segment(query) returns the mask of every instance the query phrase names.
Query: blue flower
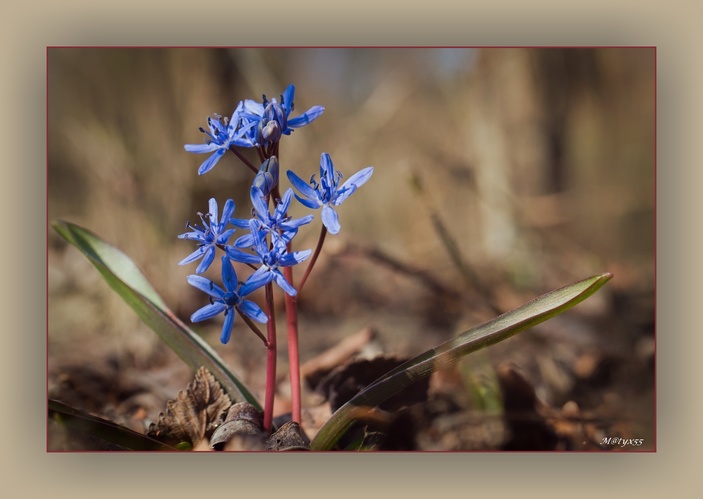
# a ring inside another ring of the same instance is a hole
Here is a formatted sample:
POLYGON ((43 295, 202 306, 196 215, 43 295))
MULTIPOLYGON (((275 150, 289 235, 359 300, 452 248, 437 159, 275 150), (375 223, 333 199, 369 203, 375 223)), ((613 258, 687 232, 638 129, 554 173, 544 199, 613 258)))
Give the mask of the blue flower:
MULTIPOLYGON (((309 215, 296 219, 292 219, 287 213, 294 194, 292 189, 288 189, 276 206, 272 215, 269 211, 265 195, 260 189, 255 186, 250 191, 253 207, 253 214, 259 221, 260 231, 271 233, 275 237, 281 237, 286 243, 290 242, 297 233, 300 226, 310 223, 315 216, 309 215)), ((241 248, 247 248, 255 246, 255 242, 253 234, 246 234, 235 241, 234 246, 241 248)), ((240 228, 250 228, 250 220, 232 218, 231 223, 240 228)))
POLYGON ((294 129, 302 127, 310 123, 320 116, 326 110, 321 106, 314 106, 303 114, 294 118, 288 118, 294 107, 294 100, 295 86, 291 84, 286 89, 281 97, 280 104, 275 98, 269 101, 264 94, 262 103, 249 99, 245 100, 241 117, 244 123, 251 124, 256 122, 256 128, 251 128, 248 134, 248 138, 259 146, 262 146, 279 141, 282 135, 290 135, 294 129))
POLYGON ((227 256, 222 256, 222 278, 224 285, 224 290, 205 277, 197 275, 191 275, 187 277, 187 282, 210 296, 210 303, 193 313, 191 317, 191 322, 198 322, 212 318, 224 312, 225 317, 220 340, 224 345, 229 341, 233 326, 236 310, 248 317, 260 323, 266 323, 268 318, 258 305, 251 301, 242 298, 251 293, 255 288, 249 282, 251 278, 241 286, 237 280, 237 276, 231 262, 227 256))
POLYGON ((256 122, 246 120, 242 121, 240 117, 244 107, 241 101, 230 119, 216 115, 207 118, 209 132, 201 127, 199 130, 207 135, 206 140, 204 144, 186 144, 184 147, 186 151, 196 153, 213 153, 209 158, 202 163, 198 170, 198 174, 201 175, 211 170, 231 146, 252 147, 254 146, 249 137, 250 136, 249 129, 256 125, 256 122))
POLYGON ((288 253, 285 239, 272 232, 272 243, 270 249, 266 236, 268 232, 262 229, 262 222, 256 218, 248 220, 251 233, 255 254, 245 252, 231 246, 226 247, 227 254, 232 260, 253 265, 261 265, 258 269, 247 281, 253 290, 263 286, 273 281, 290 296, 294 296, 298 293, 293 286, 286 280, 279 268, 296 265, 309 257, 312 251, 308 250, 288 253))
POLYGON ((202 257, 202 261, 196 269, 196 273, 200 274, 206 271, 214 260, 217 245, 223 246, 226 245, 229 239, 236 229, 231 229, 225 230, 235 209, 235 203, 229 198, 225 204, 220 221, 217 220, 218 210, 217 202, 213 197, 209 201, 209 211, 207 215, 198 213, 204 226, 191 225, 189 221, 186 226, 193 231, 177 236, 181 239, 193 240, 198 242, 198 248, 192 253, 181 261, 178 265, 184 265, 192 262, 202 257))
POLYGON ((342 176, 341 172, 335 170, 329 154, 322 152, 320 164, 320 180, 319 185, 312 175, 309 185, 292 171, 287 171, 288 178, 292 185, 300 192, 301 196, 296 195, 297 199, 304 205, 312 209, 322 208, 321 218, 324 225, 331 234, 338 234, 341 227, 338 220, 338 216, 333 207, 338 206, 352 194, 372 176, 373 167, 367 167, 354 174, 340 186, 339 183, 342 176))

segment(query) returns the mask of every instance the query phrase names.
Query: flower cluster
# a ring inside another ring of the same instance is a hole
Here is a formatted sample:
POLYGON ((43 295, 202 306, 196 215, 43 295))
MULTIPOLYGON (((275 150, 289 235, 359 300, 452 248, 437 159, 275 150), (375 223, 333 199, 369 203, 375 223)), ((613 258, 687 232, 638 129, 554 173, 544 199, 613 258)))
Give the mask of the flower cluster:
POLYGON ((292 243, 300 228, 314 221, 313 213, 294 220, 288 213, 294 198, 304 206, 314 210, 322 208, 321 217, 323 230, 318 248, 309 263, 308 273, 314 263, 326 231, 337 235, 341 228, 335 209, 371 177, 374 168, 366 167, 340 185, 342 174, 334 168, 329 153, 321 155, 319 183, 313 176, 308 184, 290 170, 285 174, 298 193, 289 188, 280 196, 278 144, 282 137, 291 134, 293 130, 310 124, 324 112, 324 107, 314 106, 301 115, 293 117, 295 87, 289 84, 279 100, 263 98, 263 102, 248 100, 240 102, 229 120, 218 115, 208 118, 208 130, 200 129, 206 136, 205 144, 184 146, 186 151, 196 153, 213 153, 198 167, 199 176, 210 171, 227 151, 237 148, 256 148, 263 160, 250 188, 252 209, 250 218, 234 218, 235 202, 228 198, 218 219, 218 201, 210 198, 208 214, 198 213, 203 225, 186 224, 189 231, 177 237, 197 242, 197 249, 178 263, 184 265, 200 260, 194 275, 187 276, 187 282, 209 296, 209 303, 192 314, 191 321, 198 322, 225 313, 221 336, 222 343, 227 343, 231 336, 236 312, 256 322, 266 323, 272 320, 271 311, 264 312, 259 305, 245 298, 258 289, 274 283, 289 296, 296 296, 298 292, 282 271, 308 260, 313 251, 291 251, 292 243), (221 264, 222 286, 201 275, 210 268, 218 249, 222 251, 221 264), (238 281, 233 262, 252 267, 253 273, 244 281, 238 281), (231 243, 232 237, 238 229, 244 232, 231 243))
POLYGON ((223 118, 219 115, 207 118, 209 132, 201 127, 200 131, 204 133, 207 137, 204 144, 189 144, 185 145, 185 150, 189 152, 198 153, 214 153, 202 163, 198 170, 198 174, 202 175, 212 169, 223 155, 233 146, 250 147, 254 147, 255 143, 251 140, 249 131, 256 123, 252 122, 246 123, 242 121, 240 116, 243 108, 241 102, 230 119, 223 118))
POLYGON ((205 144, 185 144, 185 151, 196 153, 214 153, 202 163, 197 174, 201 175, 211 170, 225 153, 232 147, 263 148, 279 141, 282 135, 290 135, 295 128, 299 128, 309 124, 319 117, 325 111, 323 106, 314 106, 303 114, 294 118, 288 119, 294 107, 294 100, 295 88, 291 83, 282 94, 280 103, 273 99, 269 102, 264 94, 262 103, 248 99, 239 103, 229 120, 216 115, 207 119, 209 131, 199 128, 206 135, 205 144))
POLYGON ((324 112, 324 106, 314 106, 303 114, 292 119, 288 118, 294 107, 294 98, 295 88, 291 83, 282 94, 280 104, 275 98, 269 101, 264 94, 262 103, 248 99, 244 101, 241 117, 246 124, 255 124, 256 126, 249 129, 249 139, 258 146, 265 146, 271 143, 278 142, 282 135, 290 135, 293 129, 302 127, 312 122, 324 112))

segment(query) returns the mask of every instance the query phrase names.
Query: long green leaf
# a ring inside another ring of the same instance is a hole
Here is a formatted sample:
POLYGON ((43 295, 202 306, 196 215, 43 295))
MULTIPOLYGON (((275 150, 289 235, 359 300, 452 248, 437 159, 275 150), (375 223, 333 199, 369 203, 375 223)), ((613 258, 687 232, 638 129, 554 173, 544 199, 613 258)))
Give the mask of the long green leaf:
POLYGON ((74 435, 73 441, 83 441, 97 447, 97 450, 120 450, 149 451, 157 450, 170 451, 178 450, 154 439, 112 422, 86 413, 55 400, 48 400, 48 414, 50 423, 61 425, 74 435))
POLYGON ((83 253, 99 271, 107 282, 127 303, 150 328, 183 360, 195 371, 202 365, 210 371, 234 402, 247 401, 261 411, 261 406, 241 381, 228 369, 223 361, 214 350, 170 311, 163 301, 131 259, 121 251, 107 243, 88 230, 66 221, 53 222, 53 227, 59 234, 83 253))
POLYGON ((387 373, 354 397, 337 411, 332 416, 319 431, 311 443, 311 450, 330 450, 353 424, 361 408, 375 407, 403 389, 428 376, 437 370, 452 365, 465 355, 499 342, 555 316, 574 306, 593 294, 612 278, 612 274, 604 273, 578 282, 545 294, 518 308, 501 315, 490 321, 468 330, 457 337, 423 353, 387 373))

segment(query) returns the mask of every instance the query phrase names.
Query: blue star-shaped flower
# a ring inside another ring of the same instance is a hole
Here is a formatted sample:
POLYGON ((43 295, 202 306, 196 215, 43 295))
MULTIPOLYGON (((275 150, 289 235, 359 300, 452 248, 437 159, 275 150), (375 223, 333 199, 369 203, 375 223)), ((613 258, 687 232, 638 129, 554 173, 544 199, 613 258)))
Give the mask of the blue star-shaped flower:
POLYGON ((241 121, 240 116, 243 111, 244 106, 241 101, 230 119, 216 115, 207 119, 209 131, 205 130, 201 126, 200 131, 206 134, 207 138, 204 144, 186 144, 184 147, 186 151, 196 153, 213 153, 209 158, 202 163, 198 170, 198 174, 201 175, 211 170, 231 146, 252 147, 254 146, 249 137, 249 129, 255 126, 257 122, 247 121, 241 121))
MULTIPOLYGON (((287 243, 290 242, 297 233, 300 226, 310 223, 315 216, 309 215, 296 219, 292 219, 287 213, 294 194, 292 189, 288 189, 276 206, 272 214, 269 212, 268 205, 264 193, 258 188, 254 186, 250 191, 253 207, 253 214, 260 222, 260 230, 273 234, 274 237, 279 236, 287 243)), ((241 248, 248 248, 255 245, 254 235, 250 234, 246 234, 235 241, 234 246, 241 248)), ((250 220, 232 218, 231 223, 240 228, 250 228, 250 220)))
POLYGON ((224 312, 225 318, 220 339, 223 344, 227 343, 230 339, 235 317, 235 310, 260 323, 266 323, 269 319, 257 304, 243 298, 255 289, 250 282, 251 278, 241 286, 238 282, 235 271, 229 258, 225 255, 222 259, 222 278, 225 289, 223 289, 205 277, 197 275, 191 275, 187 277, 187 282, 210 296, 210 303, 193 313, 191 317, 191 322, 198 322, 212 318, 224 312))
POLYGON ((341 227, 339 223, 338 216, 333 207, 338 206, 343 202, 371 177, 373 173, 373 167, 367 167, 354 174, 340 186, 339 183, 342 177, 341 172, 335 170, 329 154, 322 152, 320 164, 320 181, 318 185, 313 176, 308 184, 292 171, 287 171, 288 178, 292 185, 300 192, 301 196, 296 195, 297 199, 304 205, 312 209, 322 208, 321 218, 324 225, 331 234, 338 234, 341 227))
POLYGON ((248 138, 259 146, 279 141, 282 135, 290 135, 295 128, 299 128, 309 124, 321 115, 325 109, 321 106, 314 106, 301 115, 293 118, 289 117, 294 107, 294 100, 295 86, 290 84, 282 94, 280 104, 275 98, 269 101, 264 94, 262 103, 249 99, 245 100, 241 117, 248 124, 256 123, 256 128, 249 129, 248 138))
POLYGON ((225 204, 220 221, 217 220, 218 210, 217 202, 213 197, 209 201, 209 211, 207 215, 198 213, 204 226, 191 225, 189 221, 186 226, 193 231, 177 236, 181 239, 193 240, 198 242, 198 248, 192 253, 181 261, 178 265, 184 265, 192 262, 202 257, 202 260, 196 269, 196 273, 200 274, 206 271, 214 260, 217 245, 225 246, 236 229, 233 228, 225 230, 235 209, 235 205, 232 199, 228 199, 225 204))
POLYGON ((293 286, 286 280, 279 268, 291 266, 300 263, 309 257, 312 251, 308 250, 288 253, 287 248, 287 241, 276 233, 272 233, 272 244, 269 249, 267 237, 268 232, 262 229, 262 222, 255 218, 248 221, 251 232, 255 254, 245 252, 231 246, 226 247, 227 254, 232 260, 253 265, 261 265, 258 269, 247 281, 253 290, 263 286, 273 281, 290 296, 294 296, 298 293, 293 286))

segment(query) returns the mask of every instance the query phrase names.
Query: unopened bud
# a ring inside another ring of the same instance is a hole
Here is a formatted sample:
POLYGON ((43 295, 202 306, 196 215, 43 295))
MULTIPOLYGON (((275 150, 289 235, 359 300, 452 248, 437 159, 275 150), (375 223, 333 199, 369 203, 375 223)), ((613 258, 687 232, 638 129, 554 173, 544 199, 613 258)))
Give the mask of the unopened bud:
POLYGON ((260 167, 259 171, 254 179, 253 186, 259 189, 263 192, 264 196, 268 196, 278 183, 279 175, 279 164, 276 156, 273 156, 266 160, 260 167))
POLYGON ((268 121, 261 130, 261 137, 264 143, 271 142, 279 142, 281 135, 281 129, 276 121, 268 121))

